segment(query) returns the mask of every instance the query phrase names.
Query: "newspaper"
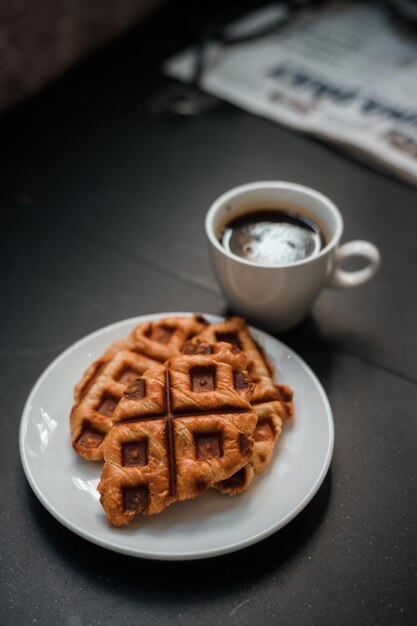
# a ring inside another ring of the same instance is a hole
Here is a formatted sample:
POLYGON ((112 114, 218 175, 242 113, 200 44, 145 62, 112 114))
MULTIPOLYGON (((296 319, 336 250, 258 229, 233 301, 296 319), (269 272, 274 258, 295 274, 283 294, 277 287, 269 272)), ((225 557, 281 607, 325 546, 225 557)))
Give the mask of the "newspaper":
MULTIPOLYGON (((212 43, 206 49, 200 86, 209 93, 254 113, 339 144, 417 184, 417 30, 409 30, 381 6, 362 2, 334 2, 314 9, 304 10, 277 31, 251 41, 230 46, 212 43)), ((192 80, 196 62, 196 52, 190 49, 168 60, 163 68, 170 75, 184 81, 192 80)), ((285 18, 285 7, 272 5, 233 26, 237 33, 276 18, 278 10, 285 18)))

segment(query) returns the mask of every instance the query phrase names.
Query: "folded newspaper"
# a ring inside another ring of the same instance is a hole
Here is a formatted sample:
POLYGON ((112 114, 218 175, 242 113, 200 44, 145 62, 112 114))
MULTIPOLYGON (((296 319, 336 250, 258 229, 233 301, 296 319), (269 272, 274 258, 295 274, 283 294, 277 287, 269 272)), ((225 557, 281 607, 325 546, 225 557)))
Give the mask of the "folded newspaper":
MULTIPOLYGON (((413 31, 395 20, 383 6, 361 2, 334 2, 317 8, 305 9, 279 30, 254 40, 229 46, 214 42, 208 44, 204 57, 203 71, 199 84, 205 91, 254 113, 339 144, 417 184, 417 28, 413 31)), ((169 75, 187 82, 194 78, 197 50, 190 49, 168 60, 164 68, 169 75)), ((273 4, 233 25, 236 33, 244 32, 272 22, 281 14, 285 18, 285 7, 273 4)))

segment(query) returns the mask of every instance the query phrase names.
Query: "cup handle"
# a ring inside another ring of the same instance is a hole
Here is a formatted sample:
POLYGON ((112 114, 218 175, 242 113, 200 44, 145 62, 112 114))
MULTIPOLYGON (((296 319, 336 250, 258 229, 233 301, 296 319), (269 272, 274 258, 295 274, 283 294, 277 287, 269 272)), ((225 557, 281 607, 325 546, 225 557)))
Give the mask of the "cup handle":
POLYGON ((370 280, 376 273, 380 264, 380 253, 377 247, 370 242, 359 240, 356 240, 345 243, 337 248, 335 254, 335 263, 333 271, 328 278, 327 282, 327 286, 333 288, 348 288, 358 286, 370 280), (362 257, 368 260, 368 265, 361 270, 353 271, 348 271, 344 270, 339 267, 342 261, 352 256, 357 256, 362 257))

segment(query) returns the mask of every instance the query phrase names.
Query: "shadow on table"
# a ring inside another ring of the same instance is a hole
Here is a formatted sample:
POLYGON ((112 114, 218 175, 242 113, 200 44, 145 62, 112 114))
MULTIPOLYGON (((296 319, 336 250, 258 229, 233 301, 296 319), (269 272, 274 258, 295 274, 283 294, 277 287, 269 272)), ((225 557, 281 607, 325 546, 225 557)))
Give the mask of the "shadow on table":
MULTIPOLYGON (((373 339, 365 333, 358 332, 357 328, 352 328, 338 321, 337 313, 327 310, 317 316, 312 312, 295 327, 285 332, 271 334, 294 350, 313 370, 325 388, 327 393, 331 392, 332 385, 337 363, 342 358, 347 356, 355 357, 373 363, 377 362, 378 358, 373 339)), ((226 308, 221 314, 225 316, 236 314, 231 310, 226 308)))
POLYGON ((163 594, 165 604, 183 605, 185 593, 189 592, 187 603, 199 602, 202 598, 212 599, 240 592, 248 585, 255 585, 272 576, 279 576, 298 555, 305 553, 323 521, 330 501, 332 480, 330 469, 321 487, 313 499, 295 519, 270 537, 257 544, 231 554, 204 560, 181 562, 152 561, 130 557, 111 552, 87 542, 60 525, 39 503, 27 485, 28 504, 41 537, 59 560, 87 585, 101 593, 111 588, 111 593, 124 597, 158 603, 163 594))
MULTIPOLYGON (((288 331, 279 333, 268 333, 287 345, 303 358, 314 371, 323 383, 330 383, 332 374, 334 361, 338 356, 338 345, 334 339, 327 336, 325 331, 321 326, 313 315, 310 314, 294 328, 288 331)), ((222 313, 223 316, 230 316, 237 315, 230 309, 226 308, 222 313)), ((254 322, 253 326, 257 326, 254 322)))

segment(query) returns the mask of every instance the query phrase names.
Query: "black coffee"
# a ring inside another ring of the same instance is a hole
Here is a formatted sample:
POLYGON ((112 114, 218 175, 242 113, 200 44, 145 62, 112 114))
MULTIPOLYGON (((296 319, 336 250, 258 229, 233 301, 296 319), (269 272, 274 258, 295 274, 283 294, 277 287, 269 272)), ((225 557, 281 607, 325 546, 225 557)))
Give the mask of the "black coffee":
POLYGON ((325 244, 323 233, 317 223, 305 216, 281 209, 259 209, 245 214, 234 219, 225 226, 219 237, 220 242, 225 249, 240 257, 262 265, 287 265, 306 258, 318 253, 325 244))

